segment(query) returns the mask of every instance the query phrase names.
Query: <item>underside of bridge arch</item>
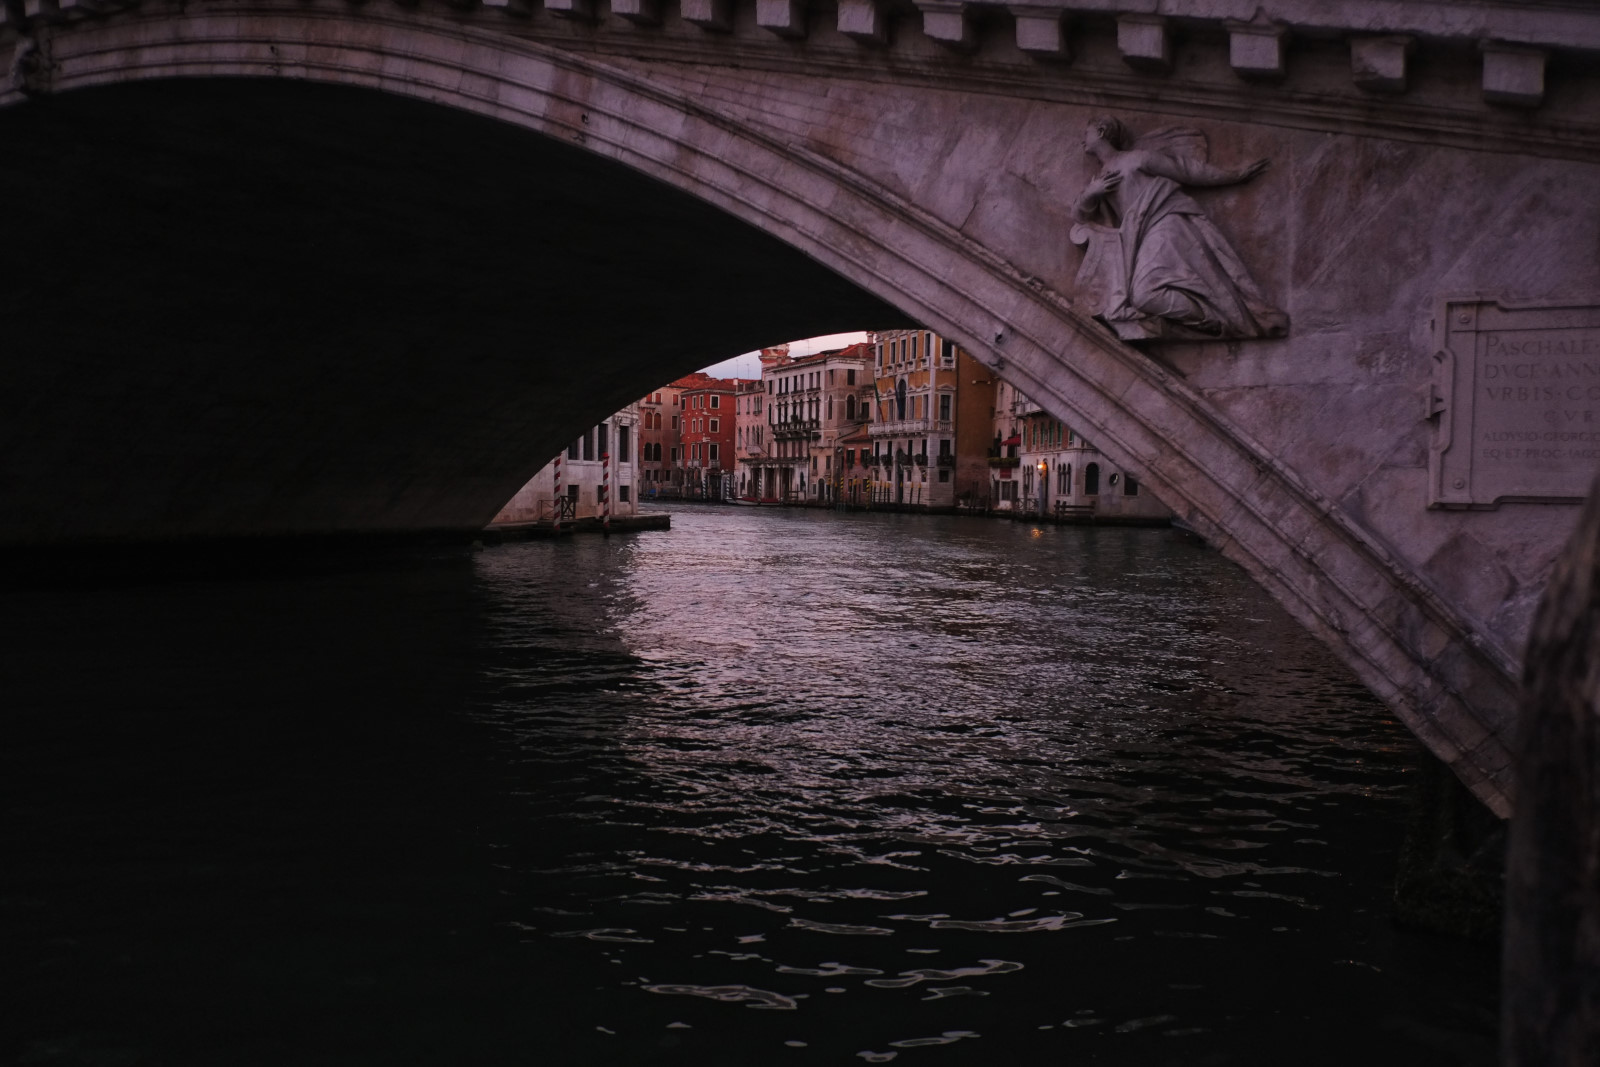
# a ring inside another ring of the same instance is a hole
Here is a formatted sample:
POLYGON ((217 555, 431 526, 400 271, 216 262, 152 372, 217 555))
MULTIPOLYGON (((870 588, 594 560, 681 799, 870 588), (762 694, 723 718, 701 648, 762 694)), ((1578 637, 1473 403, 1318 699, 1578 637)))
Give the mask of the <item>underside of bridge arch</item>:
POLYGON ((0 112, 0 198, 17 207, 7 228, 13 263, 1 288, 0 433, 0 540, 15 545, 365 532, 467 530, 481 526, 569 438, 652 387, 703 365, 792 337, 909 322, 882 302, 780 242, 700 201, 559 141, 456 110, 365 89, 253 79, 160 81, 66 93, 0 112))

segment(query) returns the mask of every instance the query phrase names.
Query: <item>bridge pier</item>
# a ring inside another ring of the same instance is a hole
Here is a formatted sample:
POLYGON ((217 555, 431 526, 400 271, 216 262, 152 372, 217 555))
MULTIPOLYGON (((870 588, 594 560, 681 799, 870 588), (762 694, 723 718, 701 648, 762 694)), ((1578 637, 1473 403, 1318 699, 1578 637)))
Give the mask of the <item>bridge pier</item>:
POLYGON ((1519 805, 1511 823, 1507 884, 1502 1021, 1503 1067, 1589 1067, 1600 1062, 1600 484, 1597 480, 1577 530, 1557 563, 1535 622, 1527 655, 1520 720, 1519 805))

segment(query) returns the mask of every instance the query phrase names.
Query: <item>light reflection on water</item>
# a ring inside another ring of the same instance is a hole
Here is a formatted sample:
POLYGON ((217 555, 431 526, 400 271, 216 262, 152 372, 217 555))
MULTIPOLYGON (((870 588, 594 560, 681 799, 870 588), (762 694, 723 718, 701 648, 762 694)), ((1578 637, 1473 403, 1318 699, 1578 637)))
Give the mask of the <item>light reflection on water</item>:
POLYGON ((1353 680, 1229 564, 1162 531, 1061 529, 942 518, 682 507, 670 532, 401 555, 366 564, 254 569, 206 580, 0 593, 0 689, 8 704, 0 753, 0 972, 8 990, 0 1062, 35 1065, 530 1064, 1207 1064, 1492 1063, 1495 961, 1479 949, 1395 932, 1385 916, 1414 743, 1353 680))
POLYGON ((672 532, 622 540, 504 546, 476 558, 497 655, 485 717, 518 752, 530 819, 506 842, 530 943, 559 947, 562 968, 594 988, 578 1018, 594 1029, 589 1051, 629 1062, 745 1062, 802 1046, 816 1062, 887 1061, 959 1044, 961 1063, 1019 1054, 1028 1062, 1339 1062, 1383 1048, 1492 1058, 1492 963, 1477 958, 1469 977, 1389 931, 1382 917, 1413 744, 1377 703, 1234 568, 1162 531, 1043 529, 977 520, 681 508, 672 532), (576 855, 543 847, 548 839, 582 842, 576 855))

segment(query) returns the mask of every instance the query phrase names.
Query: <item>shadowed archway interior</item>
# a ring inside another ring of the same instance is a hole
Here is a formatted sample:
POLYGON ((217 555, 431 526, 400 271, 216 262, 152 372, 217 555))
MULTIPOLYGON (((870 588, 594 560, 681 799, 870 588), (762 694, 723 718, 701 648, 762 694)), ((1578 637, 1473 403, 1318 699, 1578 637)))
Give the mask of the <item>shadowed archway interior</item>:
POLYGON ((8 230, 15 266, 0 292, 8 345, 26 357, 0 360, 0 484, 15 503, 0 520, 0 540, 15 544, 470 528, 482 524, 567 438, 654 385, 719 359, 797 336, 909 324, 901 314, 778 241, 689 196, 572 146, 484 118, 370 90, 266 79, 163 81, 66 93, 0 112, 0 141, 8 146, 0 193, 17 206, 8 230))

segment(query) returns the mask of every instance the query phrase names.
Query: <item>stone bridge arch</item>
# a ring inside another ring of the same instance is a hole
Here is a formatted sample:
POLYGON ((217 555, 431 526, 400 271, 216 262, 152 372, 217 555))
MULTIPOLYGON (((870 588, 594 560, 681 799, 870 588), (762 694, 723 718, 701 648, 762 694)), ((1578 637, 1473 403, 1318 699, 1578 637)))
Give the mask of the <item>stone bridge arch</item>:
MULTIPOLYGON (((0 44, 13 78, 0 103, 24 114, 33 98, 161 79, 275 79, 377 90, 487 117, 560 141, 654 179, 778 239, 902 316, 956 339, 1146 483, 1325 641, 1482 800, 1504 815, 1512 802, 1508 746, 1516 693, 1516 653, 1550 558, 1574 517, 1568 507, 1514 504, 1495 512, 1428 510, 1426 397, 1434 346, 1425 310, 1450 293, 1478 291, 1538 298, 1600 290, 1600 267, 1581 258, 1600 238, 1600 210, 1572 194, 1600 186, 1600 129, 1573 121, 1600 88, 1592 77, 1569 80, 1564 110, 1538 118, 1456 106, 1466 38, 1483 57, 1483 93, 1528 107, 1543 101, 1544 58, 1536 93, 1490 57, 1511 56, 1514 75, 1538 48, 1453 29, 1427 100, 1386 111, 1358 93, 1314 92, 1344 37, 1325 28, 1307 38, 1313 86, 1261 87, 1284 72, 1282 23, 1165 23, 1140 12, 1085 27, 1083 77, 1047 92, 1032 72, 1014 94, 1003 68, 985 66, 994 25, 962 5, 922 4, 922 35, 904 29, 918 67, 902 86, 881 55, 863 76, 846 50, 889 40, 889 7, 841 0, 833 30, 807 29, 802 4, 742 6, 686 0, 674 18, 639 0, 613 0, 609 21, 578 0, 548 0, 517 33, 490 22, 505 11, 255 2, 147 6, 137 11, 28 0, 7 6, 0 44), (1073 147, 1086 115, 1117 109, 1144 126, 1179 120, 1206 126, 1221 152, 1284 159, 1274 186, 1217 196, 1214 210, 1291 313, 1292 333, 1283 341, 1182 343, 1144 352, 1119 341, 1074 300, 1065 204, 1086 175, 1073 147), (757 29, 788 52, 768 63, 744 44, 757 29), (1152 87, 1146 76, 1188 62, 1202 73, 1152 87), (664 22, 664 44, 639 40, 664 22), (947 61, 959 84, 936 84, 947 61)), ((250 527, 251 517, 125 530, 30 513, 24 493, 3 536, 12 545, 97 538, 359 531, 360 524, 250 527)), ((464 528, 486 519, 528 472, 517 467, 481 481, 478 497, 391 519, 386 528, 464 528)), ((1048 27, 1015 12, 1016 51, 1048 51, 1048 27)), ((17 330, 13 308, 12 353, 48 344, 49 331, 17 330)), ((1371 51, 1380 74, 1394 81, 1394 47, 1371 51)), ((1593 20, 1578 19, 1582 47, 1600 47, 1593 20)), ((22 425, 51 416, 32 395, 22 425)), ((619 401, 653 383, 627 380, 615 388, 619 401)))

